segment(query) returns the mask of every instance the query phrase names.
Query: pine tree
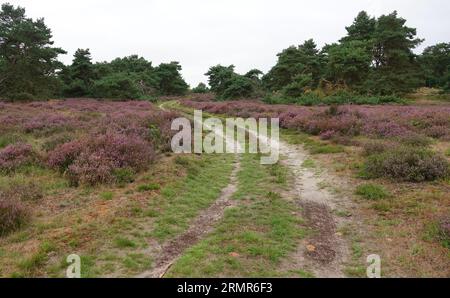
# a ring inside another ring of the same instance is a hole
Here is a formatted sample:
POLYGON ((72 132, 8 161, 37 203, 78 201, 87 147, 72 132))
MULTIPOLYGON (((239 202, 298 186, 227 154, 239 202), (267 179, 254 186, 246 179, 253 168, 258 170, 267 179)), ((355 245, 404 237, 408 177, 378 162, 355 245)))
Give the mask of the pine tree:
POLYGON ((22 99, 45 98, 55 95, 58 91, 58 80, 55 73, 64 66, 57 60, 58 54, 65 54, 66 52, 60 48, 53 47, 51 30, 46 26, 43 19, 37 19, 36 21, 26 17, 24 8, 15 7, 7 3, 1 5, 0 18, 0 97, 15 99, 22 99))

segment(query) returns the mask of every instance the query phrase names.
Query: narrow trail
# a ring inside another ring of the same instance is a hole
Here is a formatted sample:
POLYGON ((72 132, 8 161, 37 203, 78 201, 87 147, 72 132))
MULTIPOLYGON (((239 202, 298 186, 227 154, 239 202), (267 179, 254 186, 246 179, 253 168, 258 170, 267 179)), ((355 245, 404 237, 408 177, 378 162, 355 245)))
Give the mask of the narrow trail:
MULTIPOLYGON (((236 155, 233 169, 230 176, 230 183, 222 190, 221 194, 213 204, 206 209, 201 211, 199 215, 191 222, 188 230, 163 245, 159 253, 156 257, 155 264, 151 270, 142 273, 137 276, 143 278, 152 277, 163 277, 184 251, 197 243, 213 230, 216 223, 222 218, 227 207, 235 206, 238 202, 231 199, 237 188, 238 183, 237 178, 240 168, 240 156, 236 155)), ((230 142, 234 140, 228 140, 223 134, 223 132, 216 132, 224 138, 226 142, 230 142)), ((163 103, 158 106, 163 111, 167 110, 163 103)))
POLYGON ((293 176, 294 187, 290 192, 296 202, 302 210, 302 214, 308 225, 313 231, 312 235, 300 243, 296 251, 282 267, 294 269, 306 269, 314 273, 315 277, 345 277, 343 271, 345 264, 349 256, 349 249, 345 239, 337 231, 337 226, 346 220, 333 216, 332 211, 339 208, 343 210, 348 209, 351 205, 350 199, 346 197, 333 195, 327 190, 320 186, 320 183, 326 181, 332 181, 332 177, 327 177, 325 173, 318 174, 313 170, 302 166, 303 162, 308 159, 309 155, 300 145, 291 145, 285 142, 265 137, 258 136, 256 132, 247 130, 251 134, 255 135, 261 141, 276 147, 284 158, 282 162, 288 166, 293 176))
POLYGON ((304 218, 313 231, 312 235, 300 243, 295 253, 291 256, 293 261, 289 266, 306 269, 314 273, 315 277, 345 277, 343 271, 345 263, 349 256, 349 250, 348 245, 340 233, 337 232, 337 226, 345 220, 333 215, 332 211, 335 209, 348 209, 350 204, 349 198, 333 195, 327 190, 320 187, 320 183, 328 180, 325 174, 316 174, 313 169, 302 167, 303 162, 308 158, 308 154, 299 146, 291 145, 281 142, 280 145, 280 152, 285 158, 284 162, 291 170, 294 175, 294 184, 295 188, 292 190, 296 203, 301 207, 304 218))

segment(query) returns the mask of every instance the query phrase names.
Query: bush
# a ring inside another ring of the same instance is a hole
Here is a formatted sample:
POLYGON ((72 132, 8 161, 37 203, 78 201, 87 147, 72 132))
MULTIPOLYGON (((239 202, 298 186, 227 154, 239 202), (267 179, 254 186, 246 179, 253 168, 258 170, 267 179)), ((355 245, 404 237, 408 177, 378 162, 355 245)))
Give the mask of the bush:
POLYGON ((0 236, 3 236, 13 231, 18 229, 22 226, 28 221, 29 215, 28 211, 19 201, 12 198, 3 193, 0 193, 0 236))
POLYGON ((390 143, 379 141, 370 141, 363 144, 363 154, 367 156, 383 153, 384 152, 393 149, 395 145, 390 143))
POLYGON ((42 147, 46 152, 50 151, 54 149, 58 146, 65 143, 72 141, 73 137, 72 135, 64 133, 60 134, 54 135, 50 137, 43 143, 42 147))
POLYGON ((138 189, 139 192, 143 192, 147 191, 158 190, 160 189, 160 185, 156 183, 151 183, 147 184, 139 185, 137 189, 138 189))
POLYGON ((28 165, 36 161, 36 155, 31 145, 23 143, 17 143, 19 144, 9 145, 0 151, 0 171, 8 173, 14 171, 23 166, 28 165))
POLYGON ((24 141, 23 140, 23 137, 19 135, 15 134, 3 134, 5 135, 0 135, 0 149, 5 147, 11 144, 13 144, 24 141))
POLYGON ((359 195, 368 200, 380 200, 385 198, 389 196, 389 193, 381 186, 373 184, 363 184, 358 186, 355 193, 359 195))
POLYGON ((197 93, 201 94, 209 92, 209 88, 203 83, 199 83, 197 87, 193 88, 192 91, 193 93, 197 93))
POLYGON ((145 168, 153 161, 155 154, 152 144, 143 140, 135 135, 128 135, 113 133, 107 133, 103 135, 92 135, 80 140, 73 141, 59 146, 49 154, 49 158, 48 162, 50 166, 66 173, 73 185, 84 184, 88 184, 92 185, 100 183, 121 182, 121 179, 128 175, 117 170, 122 169, 132 170, 137 172, 145 168))
POLYGON ((450 217, 448 216, 440 219, 438 223, 438 239, 443 245, 445 247, 450 249, 450 217))
POLYGON ((28 182, 21 179, 19 180, 15 180, 8 184, 8 188, 4 193, 11 198, 19 199, 23 201, 36 201, 43 198, 44 194, 43 189, 41 185, 33 181, 28 182))
POLYGON ((399 147, 392 150, 370 156, 365 163, 364 168, 365 173, 367 173, 369 177, 385 177, 401 181, 419 182, 424 181, 430 181, 447 177, 449 174, 449 163, 445 158, 425 149, 410 147, 399 147))
POLYGON ((75 140, 70 142, 59 145, 56 148, 49 152, 47 163, 52 168, 58 169, 61 173, 65 172, 68 168, 76 159, 80 155, 82 151, 85 146, 84 142, 80 140, 75 140))
POLYGON ((104 77, 94 82, 92 89, 92 96, 99 98, 107 98, 130 99, 134 99, 138 98, 143 95, 141 91, 138 86, 130 76, 129 74, 123 73, 116 73, 104 77))
POLYGON ((17 93, 9 94, 7 97, 12 101, 32 101, 36 100, 35 96, 29 93, 25 92, 19 92, 17 93))

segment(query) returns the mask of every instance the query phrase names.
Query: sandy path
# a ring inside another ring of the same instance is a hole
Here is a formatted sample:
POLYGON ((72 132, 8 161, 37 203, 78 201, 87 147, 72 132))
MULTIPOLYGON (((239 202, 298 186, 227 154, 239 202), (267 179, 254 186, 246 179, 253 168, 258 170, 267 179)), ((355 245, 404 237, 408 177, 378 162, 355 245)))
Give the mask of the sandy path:
MULTIPOLYGON (((277 149, 284 158, 282 162, 288 166, 293 176, 293 188, 290 193, 294 198, 295 202, 301 207, 304 218, 313 231, 312 235, 300 243, 296 251, 282 267, 286 269, 306 269, 314 273, 315 277, 346 277, 343 273, 344 265, 349 255, 348 245, 341 235, 336 231, 336 227, 345 220, 333 216, 332 210, 336 209, 347 210, 351 204, 350 198, 332 195, 327 189, 320 187, 320 183, 324 181, 331 181, 331 177, 329 177, 324 173, 317 173, 312 169, 306 168, 302 166, 303 162, 310 156, 300 145, 291 145, 282 141, 258 136, 261 141, 266 143, 277 149)), ((250 131, 248 132, 257 136, 256 132, 250 131)))

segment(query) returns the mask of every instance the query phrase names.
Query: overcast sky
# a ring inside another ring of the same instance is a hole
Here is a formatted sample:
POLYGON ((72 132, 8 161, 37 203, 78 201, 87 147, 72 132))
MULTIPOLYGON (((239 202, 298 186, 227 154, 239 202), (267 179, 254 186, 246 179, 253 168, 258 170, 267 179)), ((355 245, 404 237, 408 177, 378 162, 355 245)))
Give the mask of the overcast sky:
POLYGON ((313 0, 309 1, 293 0, 82 0, 8 0, 0 3, 7 2, 25 7, 29 17, 44 17, 47 25, 52 29, 56 45, 68 51, 68 55, 61 56, 61 60, 67 64, 71 62, 74 51, 78 48, 90 48, 94 61, 109 61, 116 57, 137 54, 151 60, 154 66, 162 62, 179 61, 183 68, 182 73, 188 84, 195 85, 202 81, 207 82, 204 74, 210 66, 218 64, 228 65, 234 63, 238 72, 244 73, 254 67, 266 72, 276 63, 276 54, 286 47, 302 43, 305 39, 314 38, 319 46, 336 41, 345 34, 345 26, 350 25, 359 11, 364 10, 376 16, 397 10, 400 16, 408 20, 407 25, 417 28, 419 37, 427 39, 418 50, 438 42, 450 42, 450 0, 313 0))

